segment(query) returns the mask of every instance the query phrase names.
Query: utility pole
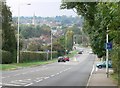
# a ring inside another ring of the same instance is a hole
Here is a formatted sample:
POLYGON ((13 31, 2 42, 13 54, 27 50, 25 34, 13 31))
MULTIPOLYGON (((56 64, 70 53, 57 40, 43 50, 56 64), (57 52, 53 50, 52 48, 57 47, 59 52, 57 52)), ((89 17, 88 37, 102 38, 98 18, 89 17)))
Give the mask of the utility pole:
POLYGON ((107 47, 108 41, 108 28, 107 26, 106 38, 106 69, 107 79, 109 77, 109 73, 108 62, 108 56, 109 58, 108 53, 109 53, 108 50, 108 45, 107 47))
POLYGON ((51 29, 51 61, 52 59, 52 27, 51 29))
MULTIPOLYGON (((20 60, 19 56, 20 58, 20 37, 19 39, 20 31, 20 5, 21 7, 20 2, 19 0, 18 9, 18 17, 17 22, 18 20, 17 33, 18 33, 17 36, 17 63, 19 63, 19 58, 20 60)), ((32 5, 29 3, 27 4, 25 5, 32 5)))

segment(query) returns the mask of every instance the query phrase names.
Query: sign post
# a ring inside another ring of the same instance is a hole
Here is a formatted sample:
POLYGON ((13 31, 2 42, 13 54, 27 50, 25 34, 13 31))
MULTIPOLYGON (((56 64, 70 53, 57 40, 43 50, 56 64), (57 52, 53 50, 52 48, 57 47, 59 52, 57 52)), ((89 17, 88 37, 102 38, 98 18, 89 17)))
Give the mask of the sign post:
POLYGON ((107 79, 109 76, 109 70, 108 61, 108 56, 109 58, 108 54, 110 49, 111 51, 112 47, 112 43, 110 42, 108 42, 108 34, 105 36, 107 37, 106 40, 107 41, 106 44, 106 69, 107 79))

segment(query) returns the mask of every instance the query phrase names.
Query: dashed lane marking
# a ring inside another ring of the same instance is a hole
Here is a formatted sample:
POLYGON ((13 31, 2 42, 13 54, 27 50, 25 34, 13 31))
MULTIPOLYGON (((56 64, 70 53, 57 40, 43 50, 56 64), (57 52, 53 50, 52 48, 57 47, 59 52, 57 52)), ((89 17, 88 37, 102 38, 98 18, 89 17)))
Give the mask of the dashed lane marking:
POLYGON ((20 85, 14 84, 2 83, 2 86, 22 86, 20 85))
POLYGON ((13 82, 9 82, 13 84, 17 84, 20 85, 18 84, 23 85, 28 84, 28 81, 27 83, 22 81, 11 81, 13 82))
POLYGON ((49 77, 44 77, 44 79, 47 79, 51 77, 49 77))
POLYGON ((24 86, 29 86, 33 84, 34 83, 30 83, 24 86))
POLYGON ((42 79, 38 80, 35 80, 35 82, 39 82, 44 80, 42 79))
POLYGON ((56 75, 51 75, 51 77, 55 76, 56 75))

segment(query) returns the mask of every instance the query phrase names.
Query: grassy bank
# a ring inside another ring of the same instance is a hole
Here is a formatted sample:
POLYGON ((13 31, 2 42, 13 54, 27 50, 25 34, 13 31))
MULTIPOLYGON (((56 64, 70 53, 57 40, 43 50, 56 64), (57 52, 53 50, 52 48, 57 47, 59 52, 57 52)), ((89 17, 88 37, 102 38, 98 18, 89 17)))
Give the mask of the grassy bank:
MULTIPOLYGON (((17 65, 17 63, 7 64, 3 64, 1 65, 0 63, 0 70, 13 70, 21 68, 28 67, 36 66, 43 65, 55 62, 57 62, 57 58, 54 58, 56 59, 46 61, 42 61, 32 62, 18 63, 17 65)), ((69 56, 71 58, 78 52, 76 51, 70 51, 72 52, 68 54, 65 56, 69 56)))
POLYGON ((47 64, 52 63, 57 61, 57 59, 52 59, 54 60, 44 61, 32 62, 20 63, 16 64, 18 63, 6 64, 4 64, 0 65, 0 70, 14 70, 15 69, 27 67, 36 66, 47 64))

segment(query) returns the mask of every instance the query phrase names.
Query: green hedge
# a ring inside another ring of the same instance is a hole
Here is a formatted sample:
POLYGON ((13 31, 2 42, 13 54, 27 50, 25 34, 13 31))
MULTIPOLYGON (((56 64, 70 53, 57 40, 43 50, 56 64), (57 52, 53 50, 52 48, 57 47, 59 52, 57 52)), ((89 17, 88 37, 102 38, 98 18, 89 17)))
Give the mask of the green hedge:
POLYGON ((8 51, 0 50, 1 53, 2 51, 2 64, 7 64, 12 63, 11 53, 8 51))
MULTIPOLYGON (((47 59, 47 53, 46 52, 42 52, 30 51, 21 51, 20 54, 20 61, 21 63, 24 62, 39 61, 46 61, 47 59)), ((57 56, 57 52, 55 51, 53 51, 53 58, 56 58, 57 56)), ((51 54, 50 52, 48 55, 48 60, 50 60, 51 54)))

